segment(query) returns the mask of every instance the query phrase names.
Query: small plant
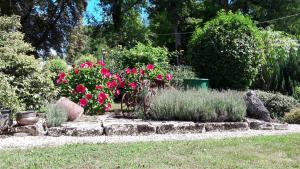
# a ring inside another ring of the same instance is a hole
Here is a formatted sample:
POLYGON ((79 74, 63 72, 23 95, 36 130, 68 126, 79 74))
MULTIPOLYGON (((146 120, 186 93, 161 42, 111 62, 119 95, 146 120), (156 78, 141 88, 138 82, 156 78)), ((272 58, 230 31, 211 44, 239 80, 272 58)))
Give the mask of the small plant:
POLYGON ((299 104, 297 100, 290 96, 286 96, 279 93, 275 93, 260 91, 256 91, 256 93, 259 99, 263 102, 266 107, 271 113, 272 118, 280 118, 284 117, 285 113, 288 112, 289 112, 299 104))
POLYGON ((48 126, 51 127, 55 127, 60 126, 63 122, 67 121, 67 112, 66 112, 56 104, 49 104, 48 107, 48 111, 46 113, 46 121, 48 126))
POLYGON ((171 67, 171 74, 173 75, 173 79, 171 83, 173 87, 174 86, 178 88, 182 88, 184 86, 183 81, 185 79, 195 79, 197 78, 195 73, 192 68, 193 67, 185 66, 175 66, 171 67))
POLYGON ((285 122, 293 124, 300 124, 300 109, 297 110, 286 114, 285 113, 284 120, 285 122))
POLYGON ((172 120, 195 121, 200 121, 204 122, 213 121, 241 121, 245 117, 246 107, 242 97, 241 93, 233 91, 222 91, 224 92, 199 90, 200 91, 192 90, 183 91, 179 90, 163 90, 153 97, 149 110, 150 118, 157 120, 172 120))
POLYGON ((94 64, 97 60, 97 58, 90 54, 85 54, 87 55, 83 55, 79 57, 79 58, 74 61, 75 66, 76 65, 79 65, 86 62, 94 62, 94 64))
POLYGON ((65 60, 61 59, 51 59, 53 60, 49 60, 45 66, 45 69, 49 70, 50 72, 55 74, 56 77, 57 75, 58 74, 62 72, 66 72, 68 68, 68 66, 65 60))

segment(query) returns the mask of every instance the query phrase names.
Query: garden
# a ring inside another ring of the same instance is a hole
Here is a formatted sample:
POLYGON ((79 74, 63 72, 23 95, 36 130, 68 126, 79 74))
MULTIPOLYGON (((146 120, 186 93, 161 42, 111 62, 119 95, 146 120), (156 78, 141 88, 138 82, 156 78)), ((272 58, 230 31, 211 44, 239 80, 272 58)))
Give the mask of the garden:
MULTIPOLYGON (((81 167, 91 168, 96 167, 89 163, 77 163, 78 156, 90 162, 90 157, 100 166, 107 168, 143 168, 182 168, 199 168, 196 162, 200 162, 207 168, 214 168, 221 165, 227 168, 272 168, 276 166, 280 168, 296 168, 300 166, 297 155, 300 126, 300 32, 295 29, 297 23, 291 23, 288 30, 280 24, 260 25, 257 21, 261 10, 254 8, 258 16, 252 16, 241 7, 237 10, 229 10, 223 6, 215 6, 207 1, 189 1, 185 3, 178 2, 181 12, 175 15, 161 9, 172 9, 172 4, 153 1, 154 6, 143 4, 135 7, 148 10, 150 23, 146 28, 134 7, 138 2, 128 9, 128 16, 121 12, 128 4, 116 4, 125 6, 111 10, 117 5, 101 0, 104 13, 114 12, 119 8, 120 22, 112 13, 112 24, 97 25, 93 17, 89 18, 87 23, 70 26, 82 19, 74 17, 69 24, 68 17, 81 10, 86 3, 80 1, 69 4, 57 3, 74 12, 66 13, 64 8, 53 14, 62 17, 48 21, 49 16, 42 17, 55 8, 47 3, 33 4, 28 16, 18 11, 19 3, 13 9, 0 3, 0 138, 3 139, 3 147, 14 144, 10 139, 30 136, 54 140, 69 136, 81 138, 96 137, 109 139, 114 137, 165 137, 169 135, 180 138, 189 135, 223 133, 230 135, 241 135, 253 132, 258 135, 295 133, 285 136, 267 136, 248 139, 228 138, 223 141, 211 140, 201 141, 116 144, 117 149, 110 145, 65 145, 61 147, 33 149, 29 152, 18 150, 18 161, 29 161, 18 166, 26 168, 42 166, 34 160, 38 159, 48 168, 70 168, 76 166, 59 157, 71 155, 69 161, 81 167), (257 164, 238 164, 233 161, 248 159, 247 150, 256 154, 257 164), (175 18, 183 23, 178 24, 170 38, 163 28, 170 30, 174 24, 169 18, 175 18), (269 158, 256 149, 256 144, 264 151, 270 152, 278 161, 269 158), (62 162, 54 164, 40 157, 40 153, 49 154, 50 160, 62 162), (99 160, 94 157, 99 156, 103 157, 108 154, 117 161, 110 165, 108 157, 99 160), (154 160, 154 155, 164 154, 166 160, 159 162, 154 160), (240 142, 246 145, 245 151, 238 147, 240 142), (115 155, 121 153, 118 149, 126 149, 127 154, 115 155), (125 156, 135 156, 136 161, 131 161, 125 156), (145 150, 149 150, 152 157, 147 157, 145 150), (84 148, 89 150, 90 156, 83 152, 84 148), (284 157, 279 157, 278 153, 285 153, 284 157), (212 156, 218 156, 219 160, 213 160, 212 156), (182 153, 191 154, 183 158, 182 153), (207 15, 196 16, 205 12, 207 15), (214 11, 213 17, 208 15, 214 11), (39 26, 31 26, 34 22, 39 26), (73 157, 78 151, 80 155, 73 157)), ((10 168, 14 163, 10 155, 15 151, 2 151, 0 157, 5 163, 0 162, 0 168, 10 168)), ((233 2, 227 5, 238 5, 233 2)))

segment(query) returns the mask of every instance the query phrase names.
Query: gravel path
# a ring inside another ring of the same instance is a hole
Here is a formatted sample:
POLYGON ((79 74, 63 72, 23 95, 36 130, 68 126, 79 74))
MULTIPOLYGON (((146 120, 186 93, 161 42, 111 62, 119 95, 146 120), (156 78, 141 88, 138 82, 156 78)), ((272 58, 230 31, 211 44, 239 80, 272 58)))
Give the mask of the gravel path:
POLYGON ((136 142, 161 141, 189 140, 217 139, 229 138, 236 137, 246 137, 268 135, 282 135, 292 133, 300 133, 300 125, 289 125, 289 130, 276 130, 272 131, 268 130, 253 130, 243 131, 221 132, 211 132, 196 134, 179 134, 165 135, 161 135, 155 134, 157 135, 141 136, 107 136, 85 137, 77 137, 63 136, 59 137, 39 136, 31 136, 21 137, 11 136, 13 137, 0 138, 0 149, 22 149, 36 147, 44 147, 59 146, 67 144, 75 144, 94 143, 92 144, 99 143, 113 143, 136 142))

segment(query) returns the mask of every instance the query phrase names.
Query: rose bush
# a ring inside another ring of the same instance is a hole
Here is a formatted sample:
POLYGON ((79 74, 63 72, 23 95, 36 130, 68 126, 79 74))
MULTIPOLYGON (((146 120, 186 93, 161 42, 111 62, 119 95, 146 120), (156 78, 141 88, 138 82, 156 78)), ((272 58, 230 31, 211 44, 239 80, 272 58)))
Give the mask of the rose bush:
POLYGON ((154 65, 150 64, 137 67, 133 68, 127 68, 119 73, 113 73, 105 67, 105 63, 102 61, 98 61, 96 64, 90 61, 86 61, 88 62, 83 63, 78 66, 74 65, 72 69, 67 72, 63 72, 59 73, 55 83, 60 86, 60 95, 70 98, 73 101, 77 103, 84 108, 86 113, 91 114, 102 114, 106 111, 108 111, 111 107, 112 98, 121 95, 128 91, 129 92, 135 91, 141 87, 142 82, 149 81, 152 86, 156 86, 167 83, 168 81, 172 80, 171 74, 167 74, 166 71, 159 67, 155 67, 154 65))

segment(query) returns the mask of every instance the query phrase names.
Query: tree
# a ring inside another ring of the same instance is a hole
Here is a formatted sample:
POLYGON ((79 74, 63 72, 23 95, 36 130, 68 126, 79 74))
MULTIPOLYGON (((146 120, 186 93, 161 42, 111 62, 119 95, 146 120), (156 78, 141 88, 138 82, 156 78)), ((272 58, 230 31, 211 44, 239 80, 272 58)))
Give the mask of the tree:
POLYGON ((59 53, 63 53, 66 48, 68 44, 68 38, 69 34, 73 27, 77 26, 82 18, 82 16, 87 4, 86 0, 42 0, 38 1, 34 0, 25 0, 21 1, 15 0, 9 0, 5 1, 1 1, 0 8, 0 14, 9 16, 13 15, 17 15, 21 16, 21 23, 22 27, 21 30, 25 35, 25 40, 33 45, 36 49, 35 56, 48 56, 50 49, 55 49, 59 53))
MULTIPOLYGON (((154 33, 154 39, 157 45, 162 46, 160 45, 166 46, 172 51, 178 51, 186 49, 186 45, 188 41, 190 36, 187 34, 180 34, 183 32, 193 31, 198 24, 202 22, 199 12, 202 8, 202 2, 195 0, 184 0, 180 1, 172 0, 150 0, 150 5, 148 8, 150 19, 150 28, 154 33)), ((180 64, 180 59, 177 57, 177 64, 180 64)))
POLYGON ((213 88, 228 89, 226 88, 237 89, 245 89, 249 87, 258 73, 258 70, 264 59, 263 55, 261 55, 262 51, 262 44, 259 31, 258 29, 250 18, 245 16, 240 13, 236 13, 221 11, 216 18, 206 23, 203 28, 197 28, 189 44, 189 59, 190 63, 194 68, 199 77, 208 78, 210 79, 210 84, 213 88))
POLYGON ((25 105, 26 110, 36 110, 40 109, 42 105, 51 99, 55 95, 53 82, 52 82, 48 72, 41 72, 40 66, 38 62, 32 55, 28 55, 28 53, 33 51, 32 47, 29 43, 23 42, 24 34, 18 31, 21 26, 20 21, 20 17, 13 15, 10 17, 0 16, 0 74, 7 77, 7 80, 11 86, 15 91, 19 100, 20 104, 25 105))

